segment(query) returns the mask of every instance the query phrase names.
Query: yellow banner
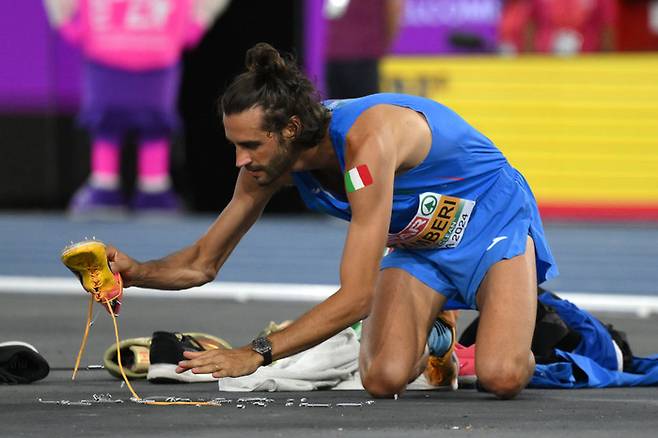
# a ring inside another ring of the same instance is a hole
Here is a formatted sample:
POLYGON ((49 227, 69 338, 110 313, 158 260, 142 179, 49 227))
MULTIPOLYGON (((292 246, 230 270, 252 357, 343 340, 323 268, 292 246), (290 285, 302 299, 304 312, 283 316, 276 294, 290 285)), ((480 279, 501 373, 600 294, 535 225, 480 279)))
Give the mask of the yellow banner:
POLYGON ((387 58, 381 65, 383 91, 400 92, 430 97, 452 108, 492 140, 527 178, 540 202, 580 202, 616 204, 621 200, 626 203, 658 205, 658 54, 638 55, 591 55, 568 58, 541 56, 523 56, 515 58, 491 57, 387 58))

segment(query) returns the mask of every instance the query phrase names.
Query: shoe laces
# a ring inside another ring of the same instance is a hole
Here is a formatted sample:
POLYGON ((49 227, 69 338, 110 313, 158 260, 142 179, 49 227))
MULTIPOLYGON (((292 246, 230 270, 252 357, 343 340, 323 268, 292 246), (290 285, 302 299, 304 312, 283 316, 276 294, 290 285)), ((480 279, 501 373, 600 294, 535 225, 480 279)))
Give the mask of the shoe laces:
MULTIPOLYGON (((95 283, 94 292, 90 297, 84 334, 77 357, 72 377, 74 381, 76 376, 82 356, 86 346, 90 328, 93 324, 92 318, 93 304, 95 300, 106 306, 112 320, 113 324, 117 354, 117 359, 120 372, 124 381, 135 401, 143 404, 159 406, 182 405, 207 406, 216 406, 216 404, 206 401, 155 401, 143 400, 136 392, 133 388, 125 372, 122 364, 120 342, 117 320, 117 316, 114 312, 110 300, 102 299, 99 290, 97 290, 96 283, 98 277, 94 277, 92 272, 92 277, 95 283)), ((98 280, 98 287, 100 287, 100 280, 98 280)))
POLYGON ((93 284, 94 292, 98 297, 100 293, 100 288, 102 284, 101 282, 100 273, 96 266, 92 266, 94 267, 90 267, 90 276, 92 280, 93 284))

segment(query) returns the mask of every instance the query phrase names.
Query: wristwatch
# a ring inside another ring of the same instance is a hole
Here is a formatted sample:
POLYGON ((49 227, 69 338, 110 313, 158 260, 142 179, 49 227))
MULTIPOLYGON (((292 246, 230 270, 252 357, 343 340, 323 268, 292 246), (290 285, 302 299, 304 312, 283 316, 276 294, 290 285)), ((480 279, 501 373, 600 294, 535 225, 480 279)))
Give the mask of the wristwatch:
POLYGON ((263 356, 264 361, 262 366, 266 366, 272 363, 272 347, 270 341, 265 337, 256 337, 251 343, 252 350, 258 353, 263 356))

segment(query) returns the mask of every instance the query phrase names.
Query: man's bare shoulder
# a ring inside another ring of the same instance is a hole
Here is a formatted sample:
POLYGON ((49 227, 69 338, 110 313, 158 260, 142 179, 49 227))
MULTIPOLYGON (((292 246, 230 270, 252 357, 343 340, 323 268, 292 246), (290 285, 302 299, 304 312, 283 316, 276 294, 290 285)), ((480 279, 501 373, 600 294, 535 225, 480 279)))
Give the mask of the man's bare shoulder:
POLYGON ((389 104, 378 104, 367 109, 359 115, 350 129, 347 134, 347 139, 357 139, 363 136, 380 134, 385 133, 392 134, 396 134, 408 129, 421 129, 428 126, 423 116, 413 109, 401 106, 389 104))
POLYGON ((431 144, 432 138, 429 126, 424 116, 415 110, 400 106, 388 104, 379 104, 365 110, 357 119, 346 136, 346 153, 355 154, 364 147, 376 147, 380 153, 390 157, 397 157, 397 167, 402 168, 413 167, 425 157, 431 144))

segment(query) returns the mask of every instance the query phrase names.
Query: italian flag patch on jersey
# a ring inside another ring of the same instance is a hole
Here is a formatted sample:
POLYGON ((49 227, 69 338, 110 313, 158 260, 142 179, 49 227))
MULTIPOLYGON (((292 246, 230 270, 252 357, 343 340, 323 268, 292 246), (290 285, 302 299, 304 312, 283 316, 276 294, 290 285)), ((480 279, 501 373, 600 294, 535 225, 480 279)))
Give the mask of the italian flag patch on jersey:
POLYGON ((345 185, 347 193, 353 192, 372 184, 373 180, 368 168, 367 165, 360 165, 355 167, 345 173, 345 185))

